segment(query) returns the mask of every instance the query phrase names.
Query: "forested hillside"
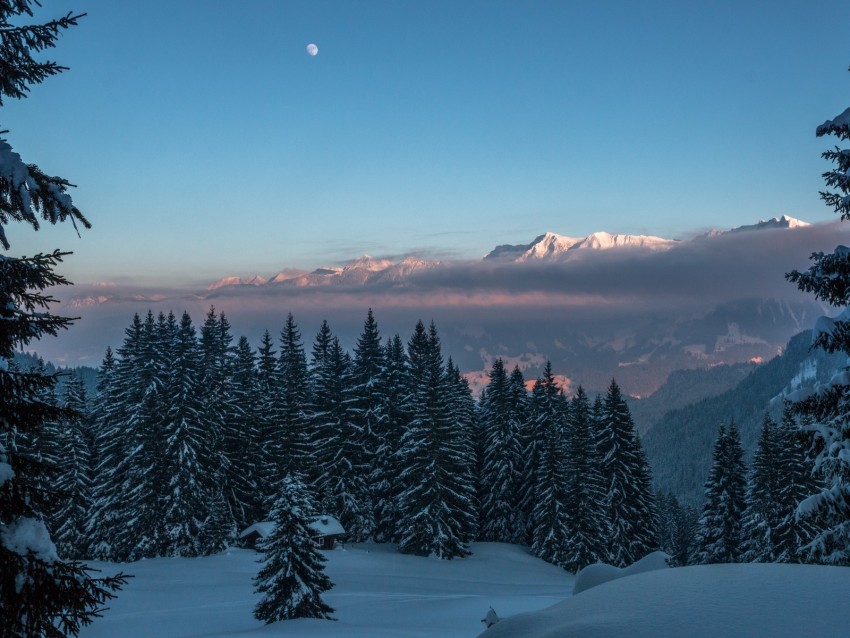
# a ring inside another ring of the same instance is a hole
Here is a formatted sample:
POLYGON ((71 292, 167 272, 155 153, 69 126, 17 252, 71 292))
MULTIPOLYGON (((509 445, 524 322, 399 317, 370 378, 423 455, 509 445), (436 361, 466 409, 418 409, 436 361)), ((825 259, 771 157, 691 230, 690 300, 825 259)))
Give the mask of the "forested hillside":
POLYGON ((638 431, 643 435, 672 410, 679 409, 707 398, 715 397, 734 388, 756 368, 756 363, 741 363, 729 365, 719 365, 705 368, 677 370, 672 373, 658 390, 645 399, 629 398, 629 405, 638 431))
POLYGON ((792 338, 781 355, 755 369, 733 388, 723 393, 668 412, 646 432, 643 439, 653 472, 655 483, 663 491, 669 490, 688 503, 697 504, 702 502, 704 484, 710 468, 712 448, 720 426, 734 421, 740 432, 742 444, 748 455, 754 448, 765 412, 769 410, 774 419, 781 419, 782 400, 773 400, 786 390, 793 390, 801 382, 810 385, 827 381, 837 369, 846 364, 846 356, 811 349, 811 333, 807 331, 792 338))

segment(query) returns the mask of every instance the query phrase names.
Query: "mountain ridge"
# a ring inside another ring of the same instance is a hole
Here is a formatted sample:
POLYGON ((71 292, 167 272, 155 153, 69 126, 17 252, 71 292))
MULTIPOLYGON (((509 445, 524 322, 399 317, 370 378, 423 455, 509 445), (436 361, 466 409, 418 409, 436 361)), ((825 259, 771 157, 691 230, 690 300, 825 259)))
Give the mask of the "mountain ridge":
MULTIPOLYGON (((483 257, 480 261, 505 264, 512 263, 545 263, 565 261, 586 251, 608 251, 627 250, 656 252, 686 244, 697 239, 710 239, 724 234, 808 227, 812 224, 785 215, 749 225, 740 226, 726 231, 710 231, 691 240, 669 239, 651 235, 637 235, 596 231, 584 237, 574 237, 547 231, 526 244, 505 244, 497 246, 483 257)), ((302 287, 337 285, 362 285, 381 282, 403 283, 406 278, 416 272, 444 265, 443 261, 408 256, 398 261, 364 254, 339 266, 323 266, 310 271, 283 270, 268 278, 257 274, 250 277, 226 276, 209 285, 207 290, 248 286, 271 286, 280 285, 302 287)))

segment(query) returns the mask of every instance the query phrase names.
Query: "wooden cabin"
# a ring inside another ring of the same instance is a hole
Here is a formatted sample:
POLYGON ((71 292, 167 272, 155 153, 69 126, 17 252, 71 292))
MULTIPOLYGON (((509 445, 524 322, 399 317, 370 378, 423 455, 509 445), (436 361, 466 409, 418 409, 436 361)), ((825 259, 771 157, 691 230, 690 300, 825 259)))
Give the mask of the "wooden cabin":
MULTIPOLYGON (((323 514, 312 517, 309 527, 313 531, 319 549, 333 549, 337 538, 346 532, 340 522, 333 516, 323 514)), ((240 544, 245 548, 255 549, 259 540, 270 535, 274 529, 275 525, 274 521, 263 521, 254 524, 242 531, 239 535, 240 544)))

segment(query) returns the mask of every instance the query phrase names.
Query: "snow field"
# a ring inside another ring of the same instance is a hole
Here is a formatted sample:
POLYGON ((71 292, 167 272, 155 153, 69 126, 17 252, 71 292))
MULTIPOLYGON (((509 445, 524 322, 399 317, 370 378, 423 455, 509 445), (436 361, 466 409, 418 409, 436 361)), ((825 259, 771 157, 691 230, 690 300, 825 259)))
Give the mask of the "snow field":
POLYGON ((547 609, 503 620, 484 633, 481 638, 846 638, 850 633, 850 568, 783 564, 718 564, 649 571, 610 581, 589 589, 547 609))
POLYGON ((446 561, 399 554, 394 545, 360 544, 327 552, 326 572, 336 586, 323 597, 335 610, 336 622, 310 619, 294 620, 265 625, 253 618, 252 609, 261 597, 254 593, 252 578, 259 569, 257 552, 235 548, 214 556, 199 558, 159 558, 127 564, 90 563, 107 574, 122 570, 135 575, 101 619, 82 631, 81 638, 181 638, 262 636, 372 638, 472 638, 485 628, 481 621, 491 605, 501 617, 542 609, 564 600, 572 592, 574 576, 529 554, 525 547, 496 543, 474 543, 471 557, 446 561))

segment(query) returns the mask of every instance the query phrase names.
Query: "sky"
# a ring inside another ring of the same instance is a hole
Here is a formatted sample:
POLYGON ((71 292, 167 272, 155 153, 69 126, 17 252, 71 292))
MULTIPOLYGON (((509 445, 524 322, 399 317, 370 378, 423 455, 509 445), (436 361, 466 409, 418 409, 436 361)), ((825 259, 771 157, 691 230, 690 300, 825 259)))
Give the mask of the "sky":
POLYGON ((72 11, 88 13, 48 55, 71 70, 34 87, 26 100, 6 102, 0 111, 0 130, 23 159, 75 183, 74 200, 94 225, 79 238, 68 224, 35 232, 21 225, 7 228, 13 255, 59 248, 75 251, 61 271, 80 285, 105 280, 136 285, 198 285, 229 275, 273 274, 286 267, 307 268, 342 263, 361 254, 477 259, 499 244, 527 242, 547 230, 578 237, 598 230, 679 238, 710 228, 728 228, 783 214, 815 222, 834 217, 817 197, 827 165, 819 156, 832 142, 814 137, 815 126, 847 108, 850 91, 850 4, 843 2, 632 2, 370 1, 366 2, 198 1, 46 0, 38 18, 72 11), (319 55, 307 55, 307 44, 316 43, 319 55))

